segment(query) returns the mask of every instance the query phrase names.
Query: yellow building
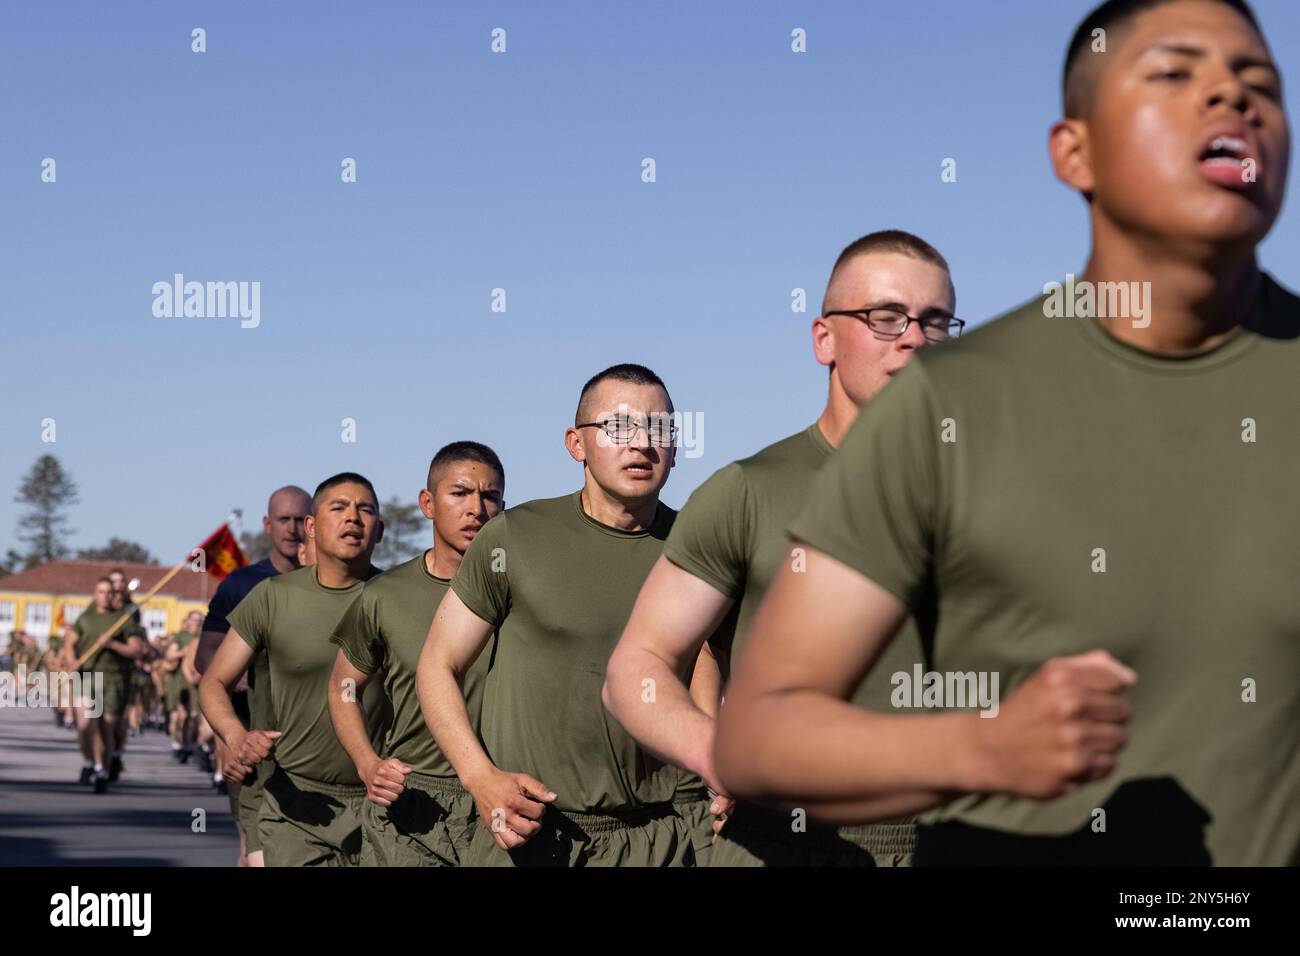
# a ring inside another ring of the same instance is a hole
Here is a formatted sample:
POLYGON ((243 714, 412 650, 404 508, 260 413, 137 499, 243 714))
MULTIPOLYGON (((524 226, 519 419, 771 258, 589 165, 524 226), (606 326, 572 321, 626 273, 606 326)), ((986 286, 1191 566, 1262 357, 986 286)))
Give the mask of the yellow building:
MULTIPOLYGON (((95 582, 115 569, 121 569, 128 579, 140 580, 135 596, 138 601, 171 569, 162 566, 108 561, 69 560, 52 562, 0 579, 0 646, 6 645, 11 631, 20 630, 36 638, 42 649, 46 648, 53 625, 62 610, 64 623, 71 625, 85 608, 93 604, 95 582)), ((207 573, 193 571, 187 566, 174 576, 159 593, 141 606, 141 621, 150 639, 177 631, 186 616, 192 611, 206 613, 208 601, 219 583, 207 573)))

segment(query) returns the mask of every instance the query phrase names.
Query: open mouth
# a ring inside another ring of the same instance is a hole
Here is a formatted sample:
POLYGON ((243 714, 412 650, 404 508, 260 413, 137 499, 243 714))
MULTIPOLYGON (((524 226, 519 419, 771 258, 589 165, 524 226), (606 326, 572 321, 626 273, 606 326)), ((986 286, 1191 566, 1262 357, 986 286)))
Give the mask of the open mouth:
POLYGON ((340 536, 342 540, 350 541, 354 541, 358 543, 362 542, 363 536, 360 531, 352 530, 345 530, 340 536))
POLYGON ((1236 188, 1245 188, 1253 184, 1256 171, 1253 167, 1257 161, 1254 148, 1244 136, 1234 133, 1220 133, 1210 137, 1203 147, 1198 157, 1198 164, 1203 176, 1218 184, 1236 188))
POLYGON ((636 462, 625 466, 624 470, 633 475, 639 477, 649 477, 653 475, 653 466, 647 462, 636 462))

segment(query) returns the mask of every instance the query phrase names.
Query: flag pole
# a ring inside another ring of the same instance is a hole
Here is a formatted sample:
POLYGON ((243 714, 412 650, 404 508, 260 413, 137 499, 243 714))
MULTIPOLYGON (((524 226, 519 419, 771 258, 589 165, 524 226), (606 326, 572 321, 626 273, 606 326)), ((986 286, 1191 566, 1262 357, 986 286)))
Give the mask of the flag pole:
MULTIPOLYGON (((75 669, 79 670, 89 657, 106 645, 109 640, 133 614, 133 610, 127 609, 114 623, 109 629, 96 640, 95 644, 79 657, 75 665, 75 669)), ((137 604, 142 607, 185 566, 193 559, 188 555, 163 576, 137 604)))

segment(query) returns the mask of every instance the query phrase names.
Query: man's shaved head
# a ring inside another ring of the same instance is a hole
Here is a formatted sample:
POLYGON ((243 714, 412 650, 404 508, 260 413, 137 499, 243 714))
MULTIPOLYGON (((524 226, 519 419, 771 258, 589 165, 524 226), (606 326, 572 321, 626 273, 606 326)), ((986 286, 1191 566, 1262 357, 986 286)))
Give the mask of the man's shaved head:
POLYGON ((305 514, 310 513, 311 503, 311 495, 301 487, 293 485, 288 485, 275 490, 268 499, 267 514, 272 515, 287 510, 305 514))
POLYGON ((1118 52, 1135 19, 1146 11, 1176 2, 1214 3, 1229 7, 1238 13, 1258 32, 1262 33, 1254 13, 1245 0, 1107 0, 1088 14, 1076 30, 1068 46, 1062 77, 1062 89, 1064 117, 1074 119, 1088 119, 1092 112, 1097 84, 1108 58, 1118 52), (1093 50, 1099 38, 1104 38, 1104 49, 1093 50), (1097 30, 1105 31, 1098 37, 1093 37, 1097 30))
POLYGON ((298 566, 298 547, 306 537, 304 526, 305 519, 311 512, 312 498, 302 487, 288 484, 274 491, 268 500, 267 513, 263 520, 263 532, 270 537, 272 551, 277 554, 282 563, 281 569, 298 566))

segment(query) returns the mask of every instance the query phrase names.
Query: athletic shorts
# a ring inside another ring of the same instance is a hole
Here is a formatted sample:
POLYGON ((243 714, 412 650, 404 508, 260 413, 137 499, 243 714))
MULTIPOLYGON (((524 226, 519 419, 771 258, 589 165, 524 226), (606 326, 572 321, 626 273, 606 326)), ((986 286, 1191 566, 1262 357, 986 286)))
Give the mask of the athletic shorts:
POLYGON ((196 686, 188 684, 184 679, 176 680, 168 680, 164 686, 164 700, 168 711, 176 710, 179 706, 184 706, 191 716, 196 710, 198 691, 196 686))
POLYGON ((502 850, 484 825, 475 826, 466 866, 586 867, 641 866, 670 867, 693 867, 697 865, 692 827, 671 803, 649 805, 613 814, 566 811, 548 808, 542 820, 542 829, 521 846, 509 851, 502 850))
POLYGON ((362 842, 361 823, 366 795, 364 786, 327 784, 286 772, 277 765, 272 768, 265 783, 263 804, 258 819, 258 831, 266 865, 272 867, 325 866, 358 866, 362 842))
POLYGON ((749 804, 739 804, 729 817, 715 845, 710 865, 716 867, 842 867, 911 866, 915 848, 916 828, 912 818, 860 826, 833 828, 798 815, 749 804))
POLYGON ((363 819, 363 845, 361 860, 362 866, 433 867, 459 866, 470 846, 477 819, 474 800, 456 778, 443 778, 412 772, 407 775, 403 792, 391 806, 383 807, 366 799, 363 819))
POLYGON ((711 801, 707 789, 702 788, 682 791, 676 794, 673 799, 674 808, 684 820, 691 834, 696 866, 709 866, 714 844, 712 826, 715 816, 709 812, 711 801))
POLYGON ((128 706, 130 695, 130 687, 128 678, 119 672, 112 671, 96 672, 82 672, 83 694, 77 704, 82 707, 88 707, 90 702, 87 697, 94 692, 94 675, 100 672, 103 676, 103 689, 102 716, 120 716, 124 714, 128 706))
POLYGON ((130 691, 132 703, 145 703, 152 700, 154 689, 152 680, 147 673, 140 671, 134 671, 130 679, 130 691))
POLYGON ((259 829, 258 821, 264 799, 264 782, 270 771, 270 762, 260 762, 254 772, 236 787, 231 788, 231 794, 237 793, 237 819, 245 837, 245 849, 248 854, 263 850, 259 829))

